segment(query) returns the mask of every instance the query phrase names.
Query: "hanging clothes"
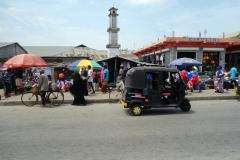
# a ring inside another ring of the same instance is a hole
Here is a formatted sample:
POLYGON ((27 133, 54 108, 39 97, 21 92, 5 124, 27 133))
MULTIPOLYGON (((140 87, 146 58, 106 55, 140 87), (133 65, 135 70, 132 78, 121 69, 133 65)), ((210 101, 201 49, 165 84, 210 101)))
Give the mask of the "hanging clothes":
POLYGON ((159 55, 156 55, 156 61, 158 64, 159 59, 159 55))
POLYGON ((127 62, 126 61, 122 61, 122 63, 120 63, 124 65, 124 69, 127 69, 127 62))
POLYGON ((130 62, 127 62, 127 69, 128 69, 132 68, 130 66, 130 62))
POLYGON ((163 55, 162 57, 161 55, 160 59, 162 62, 163 64, 164 62, 163 55))

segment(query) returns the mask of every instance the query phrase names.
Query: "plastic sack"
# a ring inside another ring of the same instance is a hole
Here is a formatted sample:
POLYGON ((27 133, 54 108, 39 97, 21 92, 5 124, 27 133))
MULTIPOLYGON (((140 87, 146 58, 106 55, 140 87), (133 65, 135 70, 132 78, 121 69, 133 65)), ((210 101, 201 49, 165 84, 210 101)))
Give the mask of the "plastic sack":
POLYGON ((123 82, 123 81, 119 82, 121 83, 121 87, 120 87, 123 91, 125 86, 123 82))
POLYGON ((235 96, 239 95, 238 92, 238 87, 236 86, 234 86, 235 94, 235 96))
POLYGON ((52 90, 55 90, 59 87, 57 85, 53 83, 52 86, 52 90))

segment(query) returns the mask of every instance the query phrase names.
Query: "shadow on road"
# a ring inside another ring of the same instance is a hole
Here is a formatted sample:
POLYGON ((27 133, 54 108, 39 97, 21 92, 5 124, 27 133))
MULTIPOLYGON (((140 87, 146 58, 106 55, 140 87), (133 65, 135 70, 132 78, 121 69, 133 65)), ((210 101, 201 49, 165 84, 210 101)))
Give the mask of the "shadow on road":
MULTIPOLYGON (((179 109, 171 108, 162 108, 160 109, 150 109, 144 110, 141 116, 153 116, 164 115, 179 114, 193 114, 196 112, 193 110, 191 110, 187 112, 180 111, 182 110, 178 108, 179 109)), ((132 114, 130 109, 125 109, 125 113, 129 116, 133 116, 133 114, 132 114)))

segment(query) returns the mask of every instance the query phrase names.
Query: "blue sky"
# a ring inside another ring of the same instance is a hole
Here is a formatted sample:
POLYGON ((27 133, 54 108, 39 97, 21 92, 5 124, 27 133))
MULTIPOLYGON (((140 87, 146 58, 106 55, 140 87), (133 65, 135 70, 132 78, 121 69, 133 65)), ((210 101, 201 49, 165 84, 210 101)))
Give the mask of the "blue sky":
POLYGON ((23 46, 76 46, 82 44, 95 49, 106 50, 106 44, 108 44, 108 34, 107 29, 109 26, 108 10, 114 5, 118 10, 119 41, 122 49, 128 48, 129 50, 133 50, 135 45, 135 50, 163 38, 165 29, 166 36, 172 36, 172 27, 175 32, 175 37, 180 37, 187 36, 196 38, 201 30, 203 36, 204 29, 207 29, 207 37, 212 37, 222 35, 223 31, 226 34, 233 32, 240 31, 240 9, 240 0, 149 0, 116 0, 114 1, 106 0, 26 0, 0 0, 0 42, 17 42, 23 46))

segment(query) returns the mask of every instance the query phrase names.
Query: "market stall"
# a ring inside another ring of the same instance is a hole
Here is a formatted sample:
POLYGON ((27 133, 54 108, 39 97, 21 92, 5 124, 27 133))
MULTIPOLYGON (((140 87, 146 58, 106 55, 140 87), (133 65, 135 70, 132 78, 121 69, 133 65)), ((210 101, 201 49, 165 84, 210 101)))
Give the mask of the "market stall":
POLYGON ((219 56, 219 52, 204 52, 203 55, 204 55, 203 58, 203 72, 207 72, 212 70, 215 73, 217 69, 217 66, 219 66, 219 61, 220 57, 219 56))
POLYGON ((3 68, 9 68, 13 71, 16 81, 16 85, 18 89, 18 91, 23 92, 24 92, 31 89, 33 85, 38 83, 38 77, 34 74, 36 67, 47 67, 48 65, 42 58, 36 55, 32 54, 21 54, 13 57, 3 64, 3 68))

